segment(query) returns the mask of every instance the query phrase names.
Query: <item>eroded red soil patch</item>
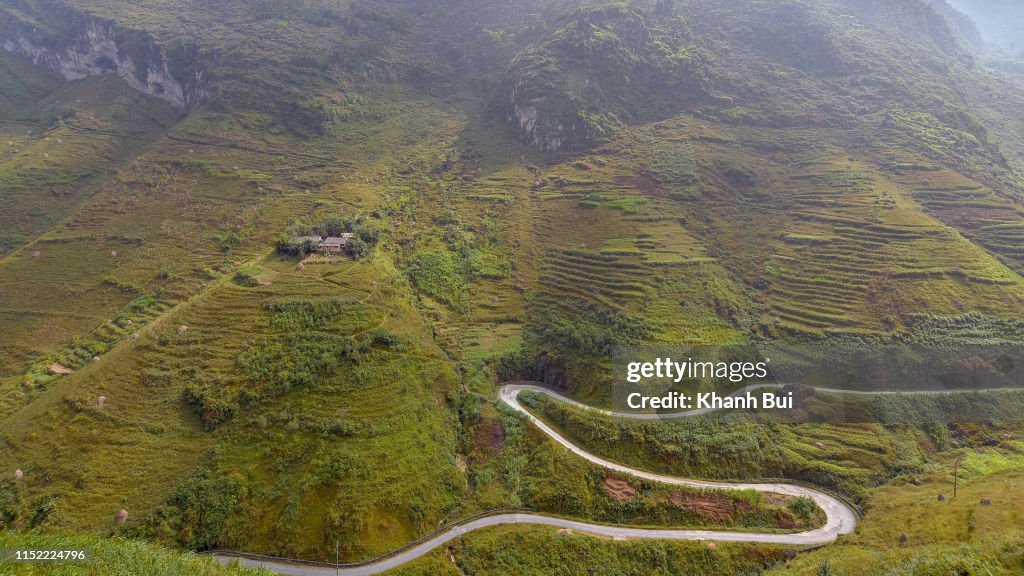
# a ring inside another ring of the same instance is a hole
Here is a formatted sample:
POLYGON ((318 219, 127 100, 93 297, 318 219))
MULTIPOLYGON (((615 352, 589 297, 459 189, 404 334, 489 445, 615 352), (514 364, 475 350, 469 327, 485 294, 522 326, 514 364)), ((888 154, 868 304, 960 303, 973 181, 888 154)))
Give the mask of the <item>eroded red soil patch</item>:
POLYGON ((652 175, 645 173, 641 173, 634 176, 615 176, 614 183, 625 186, 633 186, 639 193, 649 196, 662 197, 664 194, 662 187, 652 175))
POLYGON ((603 485, 606 492, 610 497, 618 501, 625 501, 635 499, 638 492, 636 487, 632 486, 627 480, 617 477, 606 471, 603 485))
POLYGON ((669 500, 673 505, 684 509, 708 520, 716 522, 728 522, 736 512, 741 511, 750 506, 743 503, 736 504, 729 497, 722 495, 696 495, 683 492, 675 492, 669 495, 669 500))

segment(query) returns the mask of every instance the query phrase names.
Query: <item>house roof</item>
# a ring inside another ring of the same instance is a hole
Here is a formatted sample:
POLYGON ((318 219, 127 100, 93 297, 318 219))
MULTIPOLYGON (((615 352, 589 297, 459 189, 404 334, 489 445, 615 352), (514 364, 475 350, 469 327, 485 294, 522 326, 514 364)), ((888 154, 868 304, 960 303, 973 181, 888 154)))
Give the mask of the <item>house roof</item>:
POLYGON ((323 240, 322 244, 326 246, 342 246, 346 245, 348 241, 352 238, 353 234, 344 234, 339 237, 329 237, 323 240))

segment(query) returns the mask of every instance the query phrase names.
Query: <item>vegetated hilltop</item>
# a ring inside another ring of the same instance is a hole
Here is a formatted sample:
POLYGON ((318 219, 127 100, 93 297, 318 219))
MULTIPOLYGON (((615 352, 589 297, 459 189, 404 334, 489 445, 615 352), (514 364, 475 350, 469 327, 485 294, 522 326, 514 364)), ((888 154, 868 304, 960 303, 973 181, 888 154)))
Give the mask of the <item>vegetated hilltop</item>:
POLYGON ((946 0, 926 0, 925 4, 929 5, 940 15, 944 18, 957 39, 964 47, 974 52, 980 51, 985 47, 985 42, 976 22, 963 12, 955 8, 946 0))
POLYGON ((1021 27, 1022 22, 1019 7, 1010 0, 946 0, 950 5, 976 22, 989 43, 1008 51, 1020 51, 1024 46, 1024 38, 1021 34, 1021 27))
MULTIPOLYGON (((345 560, 371 558, 452 519, 489 508, 527 505, 574 516, 632 523, 655 502, 615 498, 614 485, 492 405, 499 378, 536 378, 592 401, 605 401, 610 346, 626 343, 731 343, 777 338, 825 342, 959 342, 1019 339, 1024 308, 1024 216, 1018 166, 1024 149, 1014 132, 1024 106, 1019 88, 981 67, 941 15, 917 0, 612 2, 606 3, 263 0, 256 2, 5 0, 0 5, 1 82, 0 87, 0 221, 5 222, 0 267, 0 458, 24 474, 0 484, 0 518, 4 525, 131 535, 194 549, 223 547, 328 558, 340 539, 345 560), (297 257, 274 251, 280 236, 336 228, 368 238, 366 255, 297 257)), ((930 466, 930 451, 1002 438, 994 433, 876 426, 864 432, 818 427, 817 433, 849 438, 849 450, 813 451, 794 430, 751 431, 749 438, 785 439, 776 467, 819 482, 867 451, 884 455, 855 465, 873 485, 930 466)), ((754 508, 751 519, 713 516, 667 505, 658 520, 715 526, 754 521, 761 529, 789 523, 785 508, 754 508)), ((705 455, 679 453, 679 468, 707 472, 705 455)), ((739 475, 755 477, 769 468, 726 463, 739 475)))

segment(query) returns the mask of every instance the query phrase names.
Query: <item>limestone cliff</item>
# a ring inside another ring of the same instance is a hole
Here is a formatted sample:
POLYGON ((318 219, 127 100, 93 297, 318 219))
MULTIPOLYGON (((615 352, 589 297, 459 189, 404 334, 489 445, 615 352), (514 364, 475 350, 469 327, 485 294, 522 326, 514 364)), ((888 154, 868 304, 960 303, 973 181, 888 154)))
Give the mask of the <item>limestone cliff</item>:
POLYGON ((531 37, 532 41, 514 54, 500 88, 500 109, 529 145, 540 151, 577 151, 586 149, 609 138, 624 126, 635 122, 670 116, 702 99, 706 95, 707 81, 702 54, 691 41, 689 30, 681 20, 655 18, 634 7, 613 3, 572 9, 531 37))
POLYGON ((116 73, 135 89, 167 101, 176 107, 191 110, 208 100, 210 93, 207 76, 201 65, 192 58, 176 58, 147 34, 121 29, 113 23, 78 15, 67 16, 66 28, 59 30, 44 30, 8 11, 0 11, 0 44, 5 50, 26 56, 38 65, 52 69, 68 80, 109 73, 116 73), (182 61, 176 67, 172 62, 176 60, 182 61))

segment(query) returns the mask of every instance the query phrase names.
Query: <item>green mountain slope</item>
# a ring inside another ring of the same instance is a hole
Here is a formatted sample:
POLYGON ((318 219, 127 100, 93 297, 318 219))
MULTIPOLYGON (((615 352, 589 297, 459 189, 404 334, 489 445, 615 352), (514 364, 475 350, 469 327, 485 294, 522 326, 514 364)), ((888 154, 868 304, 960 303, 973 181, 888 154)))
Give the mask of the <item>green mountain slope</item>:
POLYGON ((0 254, 6 254, 55 225, 117 169, 180 118, 174 111, 136 92, 113 77, 91 79, 80 84, 63 86, 58 78, 4 51, 0 56, 0 66, 4 79, 0 91, 0 136, 4 150, 0 159, 3 201, 0 217, 0 254))
POLYGON ((1020 14, 1017 6, 1005 0, 948 0, 949 4, 973 19, 986 37, 987 41, 1005 50, 1018 51, 1022 48, 1022 37, 1020 33, 1020 14))
MULTIPOLYGON (((494 405, 495 383, 512 377, 540 380, 594 403, 608 402, 609 350, 616 344, 735 343, 775 339, 835 344, 1018 339, 1024 308, 1024 183, 1016 170, 1024 151, 1015 128, 1024 109, 1020 88, 980 65, 943 17, 918 0, 657 1, 628 3, 266 0, 247 2, 2 0, 0 42, 20 54, 0 54, 0 461, 25 477, 0 483, 0 522, 6 527, 137 537, 188 549, 223 547, 312 558, 331 557, 339 539, 344 560, 372 558, 458 517, 493 508, 528 506, 555 513, 629 523, 653 501, 618 502, 599 472, 578 463, 494 405), (359 226, 369 239, 365 255, 299 258, 274 249, 281 235, 329 223, 359 226)), ((984 443, 1016 430, 808 426, 812 433, 780 427, 750 436, 786 440, 770 470, 828 470, 845 458, 868 484, 856 498, 870 503, 877 487, 904 473, 929 471, 941 450, 984 443), (844 437, 843 454, 821 454, 799 438, 844 437)), ((455 563, 471 574, 496 546, 492 534, 470 542, 455 563)), ((772 563, 778 550, 723 549, 737 567, 772 563)), ((666 512, 650 521, 720 526, 732 520, 688 516, 661 501, 666 512)), ((769 468, 744 466, 753 455, 732 453, 719 470, 755 479, 769 468)), ((707 547, 638 548, 627 555, 670 554, 698 561, 707 547)), ((704 455, 679 453, 679 469, 715 476, 704 455)), ((526 531, 522 548, 575 545, 526 531)), ((632 453, 656 468, 659 451, 632 453)), ((614 543, 588 543, 608 554, 614 543)))

